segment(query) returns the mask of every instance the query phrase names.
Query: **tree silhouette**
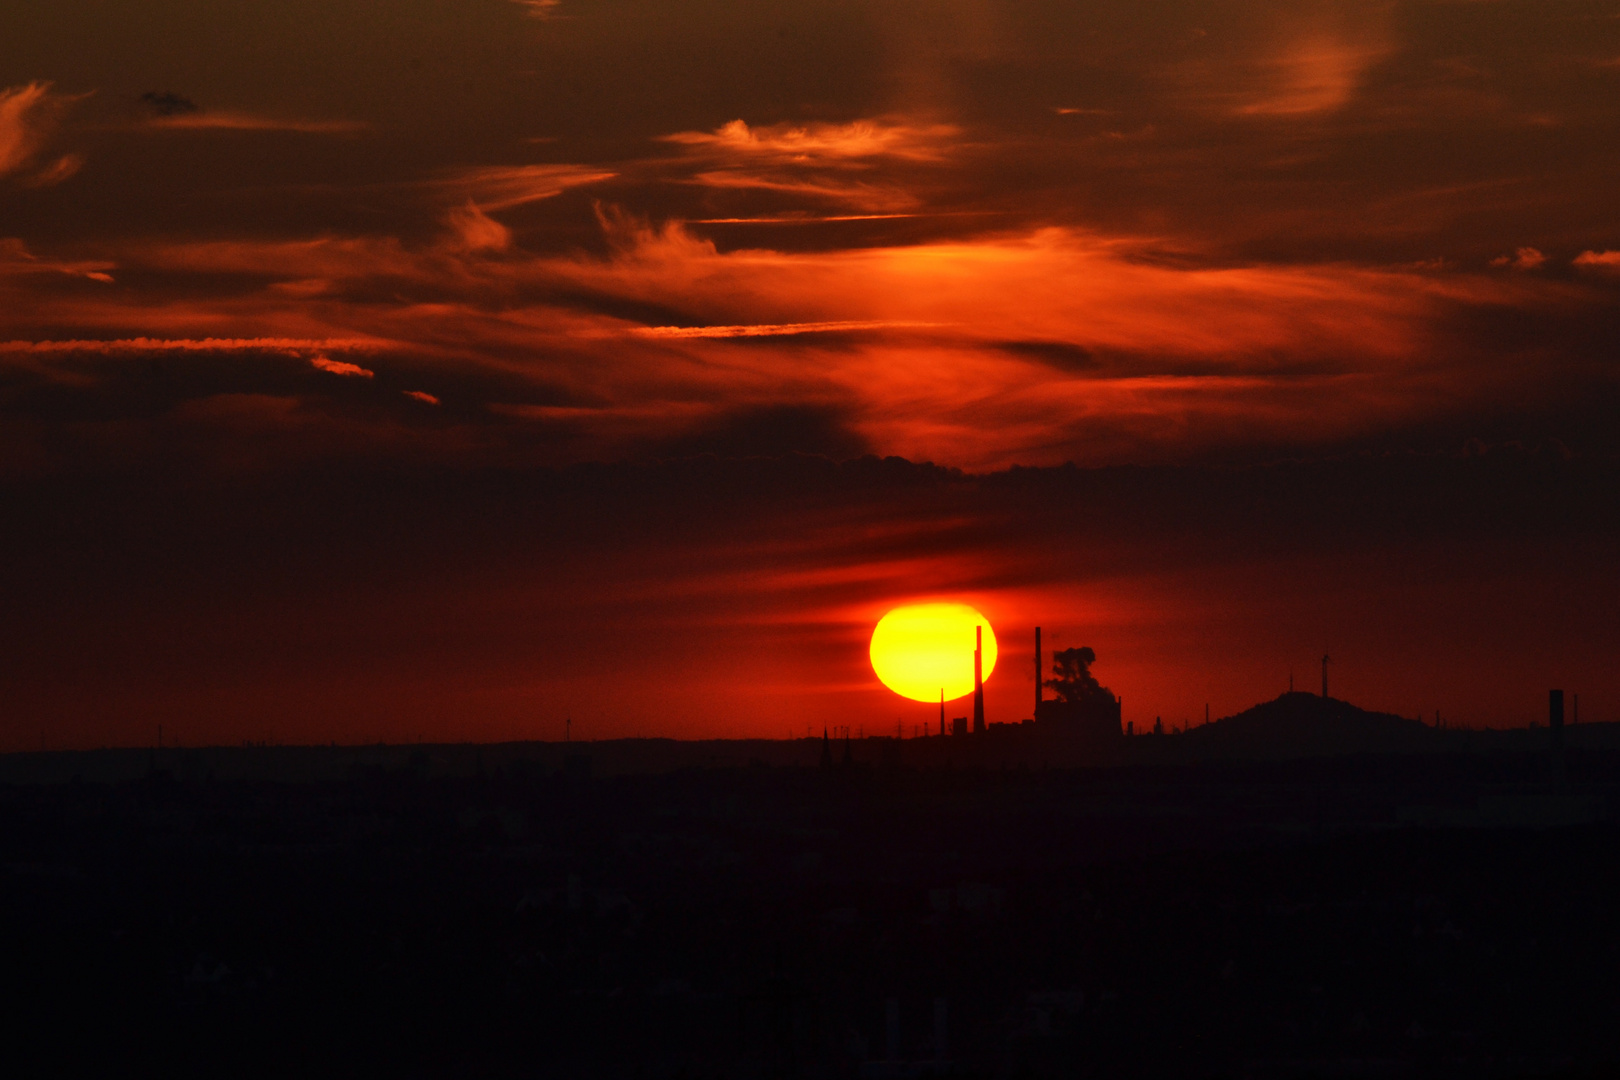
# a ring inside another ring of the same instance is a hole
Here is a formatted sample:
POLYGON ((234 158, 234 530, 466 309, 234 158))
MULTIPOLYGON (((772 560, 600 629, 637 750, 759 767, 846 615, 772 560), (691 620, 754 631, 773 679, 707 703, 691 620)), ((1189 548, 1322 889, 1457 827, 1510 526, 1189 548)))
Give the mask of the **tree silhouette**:
POLYGON ((1096 659, 1095 651, 1089 647, 1078 647, 1054 652, 1052 668, 1055 678, 1045 681, 1045 686, 1055 692, 1065 703, 1078 704, 1107 693, 1088 669, 1096 659))

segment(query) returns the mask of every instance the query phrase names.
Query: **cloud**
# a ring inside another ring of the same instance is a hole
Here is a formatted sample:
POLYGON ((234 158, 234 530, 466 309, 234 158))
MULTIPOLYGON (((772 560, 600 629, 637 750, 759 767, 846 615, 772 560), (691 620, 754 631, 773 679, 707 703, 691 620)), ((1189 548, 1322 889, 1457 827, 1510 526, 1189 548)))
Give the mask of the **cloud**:
POLYGON ((952 124, 923 125, 883 119, 858 120, 847 124, 773 125, 753 128, 739 118, 711 132, 685 131, 659 137, 681 148, 682 159, 699 163, 698 169, 681 181, 714 190, 758 191, 836 203, 876 214, 914 209, 922 201, 908 183, 892 175, 893 168, 931 166, 945 162, 961 130, 952 124), (881 167, 892 172, 883 180, 859 179, 855 176, 881 167))
POLYGON ((59 157, 25 181, 26 186, 37 188, 49 187, 63 182, 78 173, 84 164, 84 156, 74 153, 68 153, 59 157))
POLYGON ((808 226, 828 223, 870 221, 890 221, 916 218, 923 215, 911 213, 820 214, 813 214, 801 211, 743 217, 691 218, 688 223, 696 225, 733 224, 786 226, 799 225, 808 226))
POLYGON ((195 111, 181 111, 157 114, 146 122, 146 127, 164 130, 205 130, 282 132, 316 134, 354 134, 367 130, 369 125, 356 121, 267 116, 235 111, 206 111, 193 107, 195 111))
POLYGON ((1573 260, 1573 266, 1582 269, 1615 272, 1620 272, 1620 251, 1600 251, 1589 250, 1583 252, 1573 260))
POLYGON ((0 341, 0 355, 49 356, 114 356, 118 358, 138 358, 142 356, 161 356, 167 353, 278 353, 295 358, 312 358, 318 356, 330 363, 321 353, 335 353, 376 351, 383 343, 361 338, 295 338, 273 337, 229 338, 166 338, 135 337, 104 340, 93 338, 62 338, 32 342, 22 340, 0 341))
POLYGON ((854 164, 878 157, 917 161, 940 161, 961 129, 948 124, 918 125, 879 119, 864 119, 845 124, 776 125, 752 127, 738 118, 711 132, 686 131, 662 136, 660 140, 685 147, 689 153, 741 160, 768 159, 786 163, 809 165, 854 164))
POLYGON ((318 355, 309 358, 310 365, 320 370, 339 376, 352 377, 374 378, 375 372, 352 363, 341 361, 335 361, 323 355, 318 355))
POLYGON ((502 210, 553 197, 571 188, 611 179, 617 174, 613 171, 574 164, 547 165, 537 164, 517 166, 487 166, 462 169, 445 178, 427 182, 425 186, 445 191, 459 198, 468 199, 489 210, 502 210))
POLYGON ((1522 247, 1515 250, 1514 256, 1501 256, 1491 260, 1490 265, 1494 267, 1510 267, 1521 270, 1530 270, 1538 268, 1547 261, 1547 257, 1538 249, 1531 247, 1522 247))
POLYGON ((1234 112, 1242 116, 1269 117, 1296 117, 1328 112, 1344 107, 1356 91, 1365 70, 1391 52, 1387 44, 1376 40, 1357 39, 1325 34, 1307 36, 1290 41, 1278 51, 1253 63, 1249 88, 1238 92, 1244 100, 1234 104, 1234 112))
POLYGON ((378 348, 381 342, 359 338, 342 339, 250 338, 163 339, 138 337, 112 340, 72 339, 29 341, 0 341, 0 352, 125 354, 129 355, 171 352, 220 352, 275 351, 297 356, 307 352, 368 351, 378 348))
POLYGON ((1163 73, 1178 90, 1181 105, 1191 111, 1261 119, 1309 119, 1341 111, 1352 103, 1372 68, 1397 52, 1390 10, 1386 5, 1315 0, 1297 5, 1218 5, 1219 21, 1182 43, 1185 58, 1164 67, 1163 73))
POLYGON ((837 412, 839 425, 875 451, 986 468, 1018 461, 1168 459, 1257 448, 1342 446, 1391 427, 1417 430, 1458 409, 1520 409, 1551 370, 1543 360, 1530 381, 1506 364, 1514 349, 1550 348, 1540 330, 1606 302, 1588 286, 1552 279, 1334 264, 1229 264, 1169 249, 1150 237, 1107 236, 1076 229, 1013 230, 954 240, 830 250, 722 249, 674 221, 656 225, 610 206, 598 208, 607 251, 529 252, 500 243, 499 224, 462 206, 453 243, 331 237, 302 242, 211 241, 128 248, 120 261, 141 274, 214 275, 215 294, 156 306, 125 297, 51 300, 37 310, 39 319, 170 331, 43 347, 120 352, 258 348, 331 363, 340 342, 455 388, 456 402, 484 402, 489 446, 516 440, 546 461, 611 458, 672 444, 736 411, 799 405, 837 412), (228 324, 257 332, 226 341, 202 331, 228 324), (1485 330, 1485 320, 1512 317, 1527 327, 1485 330))
POLYGON ((902 322, 890 320, 848 320, 800 323, 705 326, 661 326, 636 328, 631 332, 641 337, 671 339, 716 339, 748 337, 787 336, 802 334, 844 333, 855 331, 930 328, 944 324, 921 322, 902 322))
MULTIPOLYGON (((49 82, 36 81, 0 91, 0 177, 22 172, 28 168, 56 129, 67 106, 79 98, 54 93, 49 82)), ((68 178, 83 162, 74 155, 65 155, 31 178, 33 186, 47 186, 68 178)))
POLYGON ((452 230, 455 247, 465 251, 494 251, 505 250, 511 246, 512 238, 510 230, 486 215, 470 198, 464 206, 452 209, 447 216, 447 222, 452 230))
POLYGON ((139 99, 150 115, 146 122, 147 127, 171 130, 205 130, 272 131, 317 134, 350 134, 365 130, 369 126, 360 122, 269 116, 228 110, 222 111, 206 110, 188 97, 169 91, 161 92, 147 91, 139 99))
POLYGON ((439 397, 423 391, 402 391, 405 396, 430 405, 438 405, 442 402, 439 397))
POLYGON ((709 416, 691 428, 654 443, 643 451, 650 456, 683 458, 698 454, 715 454, 734 458, 757 457, 779 458, 788 454, 813 454, 837 460, 855 459, 871 451, 870 444, 850 425, 850 417, 840 408, 824 405, 778 404, 759 407, 745 407, 709 416))
POLYGON ((72 261, 40 259, 31 253, 19 238, 0 238, 0 276, 46 273, 59 273, 110 284, 114 280, 106 271, 115 268, 115 263, 95 260, 72 261))
POLYGON ((147 91, 141 95, 140 100, 154 114, 161 117, 169 117, 200 112, 200 107, 190 99, 172 92, 147 91))
MULTIPOLYGON (((798 196, 827 201, 875 212, 904 210, 917 207, 921 201, 915 194, 895 185, 877 185, 860 182, 788 175, 781 172, 766 172, 738 169, 700 171, 686 182, 713 189, 751 190, 798 196)), ((877 215, 860 215, 869 218, 877 215)))

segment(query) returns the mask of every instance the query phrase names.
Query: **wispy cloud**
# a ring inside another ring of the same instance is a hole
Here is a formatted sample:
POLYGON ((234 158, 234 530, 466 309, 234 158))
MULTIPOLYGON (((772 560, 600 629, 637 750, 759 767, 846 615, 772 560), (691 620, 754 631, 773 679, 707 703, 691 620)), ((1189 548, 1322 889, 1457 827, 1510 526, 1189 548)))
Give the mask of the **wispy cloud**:
POLYGON ((780 324, 756 324, 684 327, 680 326, 638 327, 631 332, 641 337, 672 339, 719 339, 728 338, 789 336, 803 334, 832 333, 901 329, 923 329, 943 325, 935 323, 886 320, 847 320, 780 324))
POLYGON ((733 159, 754 160, 765 159, 809 165, 845 164, 880 158, 926 161, 940 161, 961 130, 952 124, 918 125, 898 121, 871 119, 842 124, 776 125, 752 127, 738 118, 711 132, 686 131, 663 136, 662 141, 680 145, 692 152, 733 159))
POLYGON ((352 363, 343 361, 335 361, 323 355, 317 355, 309 358, 310 365, 319 370, 339 376, 353 377, 374 378, 375 372, 352 363))
POLYGON ((114 269, 116 265, 110 261, 90 260, 60 260, 42 259, 32 254, 21 240, 16 238, 0 238, 0 275, 11 275, 45 273, 58 273, 108 283, 114 280, 106 271, 114 269))
POLYGON ((681 181, 714 190, 765 192, 838 205, 872 213, 894 212, 916 208, 922 201, 904 178, 893 174, 896 167, 924 167, 944 163, 961 131, 957 126, 914 124, 892 119, 866 119, 845 124, 775 125, 752 127, 739 118, 711 132, 684 131, 660 137, 661 141, 681 147, 683 160, 693 161, 697 168, 681 181), (884 169, 883 179, 870 179, 861 175, 884 169))
POLYGON ((86 161, 82 155, 75 153, 67 153, 56 158, 24 181, 26 186, 40 188, 53 186, 69 179, 80 171, 86 161))
POLYGON ((801 176, 785 173, 735 169, 703 171, 690 177, 687 182, 714 189, 727 190, 753 190, 796 196, 874 211, 893 211, 917 207, 921 201, 915 193, 893 184, 876 184, 813 176, 801 176))
POLYGON ((459 199, 470 199, 486 210, 501 210, 553 197, 571 188, 609 180, 617 174, 612 170, 573 164, 534 164, 511 166, 484 166, 462 169, 444 178, 427 182, 426 186, 439 189, 459 199))
POLYGON ((1238 91, 1241 100, 1233 105, 1238 115, 1284 117, 1302 116, 1333 111, 1349 103, 1365 70, 1391 51, 1388 45, 1377 39, 1347 37, 1331 34, 1315 34, 1292 40, 1274 53, 1255 61, 1250 70, 1250 86, 1238 91))
MULTIPOLYGON (((80 98, 55 93, 50 82, 36 81, 0 91, 0 177, 27 173, 56 129, 67 106, 80 98)), ((49 186, 71 177, 82 164, 82 158, 71 153, 57 158, 42 169, 23 178, 31 186, 49 186)))
POLYGON ((130 354, 173 352, 217 352, 276 351, 295 356, 310 352, 372 351, 388 343, 376 339, 354 338, 305 339, 276 337, 176 339, 136 337, 120 339, 65 339, 30 341, 22 340, 0 341, 0 352, 130 354))
POLYGON ((1324 1, 1297 6, 1230 6, 1217 33, 1200 33, 1185 44, 1186 57, 1166 69, 1173 83, 1180 84, 1182 104, 1196 111, 1255 118, 1302 119, 1329 114, 1349 106, 1371 68, 1397 51, 1387 5, 1324 1))
POLYGON ((145 122, 146 127, 163 130, 233 131, 252 131, 318 134, 354 134, 367 130, 368 125, 357 121, 273 116, 226 110, 196 110, 154 115, 145 122))
POLYGON ((509 248, 513 242, 510 230, 485 214, 473 200, 469 199, 464 206, 453 208, 447 216, 447 224, 451 227, 454 245, 463 251, 497 251, 509 248))

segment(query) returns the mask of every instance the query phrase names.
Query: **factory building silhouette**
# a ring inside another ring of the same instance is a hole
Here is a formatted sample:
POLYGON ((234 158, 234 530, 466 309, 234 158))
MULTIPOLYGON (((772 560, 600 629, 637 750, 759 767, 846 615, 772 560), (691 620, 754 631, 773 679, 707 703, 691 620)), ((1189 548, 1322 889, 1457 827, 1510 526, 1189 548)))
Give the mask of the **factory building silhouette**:
POLYGON ((1123 739, 1126 733, 1122 720, 1122 700, 1093 676, 1089 668, 1097 660, 1093 648, 1082 646, 1053 653, 1051 678, 1045 677, 1041 627, 1034 628, 1035 699, 1032 716, 1021 721, 993 722, 986 717, 983 664, 983 627, 977 627, 973 658, 974 680, 972 715, 947 719, 943 689, 940 696, 938 734, 960 739, 970 735, 1006 738, 1012 733, 1039 738, 1063 736, 1067 740, 1103 745, 1123 739), (1056 696, 1048 700, 1044 691, 1051 689, 1056 696))

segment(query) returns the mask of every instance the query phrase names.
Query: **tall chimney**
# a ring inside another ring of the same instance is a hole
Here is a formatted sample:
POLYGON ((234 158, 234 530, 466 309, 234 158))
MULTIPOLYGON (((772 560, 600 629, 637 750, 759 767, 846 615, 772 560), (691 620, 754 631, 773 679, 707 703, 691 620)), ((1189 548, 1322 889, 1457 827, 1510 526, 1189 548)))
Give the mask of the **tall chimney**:
POLYGON ((1035 719, 1039 719, 1039 706, 1043 699, 1042 676, 1042 660, 1041 629, 1038 625, 1035 629, 1035 654, 1034 658, 1035 674, 1035 719))
POLYGON ((982 626, 977 626, 976 631, 976 646, 974 654, 974 680, 975 684, 974 701, 973 729, 975 733, 982 733, 985 729, 984 703, 982 673, 982 626))

